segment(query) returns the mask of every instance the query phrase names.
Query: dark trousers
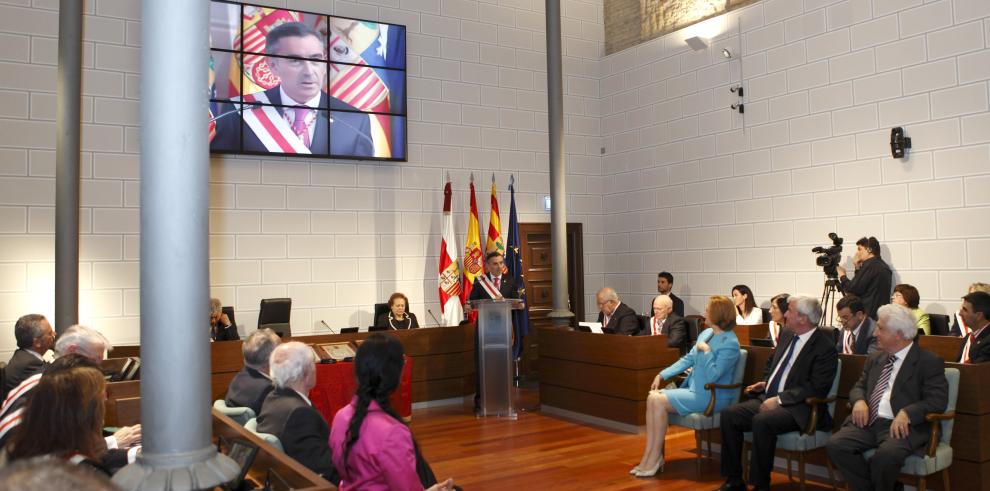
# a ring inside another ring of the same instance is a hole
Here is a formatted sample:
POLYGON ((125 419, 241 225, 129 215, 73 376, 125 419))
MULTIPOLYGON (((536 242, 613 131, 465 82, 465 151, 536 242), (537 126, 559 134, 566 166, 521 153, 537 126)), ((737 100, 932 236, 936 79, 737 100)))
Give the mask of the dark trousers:
MULTIPOLYGON (((895 439, 890 437, 891 420, 877 419, 873 424, 865 428, 860 428, 848 420, 839 431, 830 438, 826 445, 828 456, 842 474, 852 491, 889 490, 893 488, 905 459, 913 452, 912 438, 895 439), (867 449, 876 449, 876 452, 868 462, 862 455, 867 449)), ((916 430, 912 427, 911 434, 916 430)))
POLYGON ((727 408, 721 412, 722 453, 721 466, 721 473, 729 482, 742 483, 742 452, 745 432, 753 432, 753 447, 750 463, 750 483, 760 488, 769 488, 776 444, 778 434, 801 430, 794 418, 787 410, 780 408, 760 413, 761 399, 751 399, 727 408))

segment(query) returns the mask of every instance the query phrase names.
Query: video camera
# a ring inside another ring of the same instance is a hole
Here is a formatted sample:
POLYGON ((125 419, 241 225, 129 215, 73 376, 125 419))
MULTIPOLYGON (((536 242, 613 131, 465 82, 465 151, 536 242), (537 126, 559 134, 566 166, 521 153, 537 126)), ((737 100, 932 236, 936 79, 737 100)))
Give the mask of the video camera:
POLYGON ((828 247, 820 246, 812 248, 812 252, 818 254, 816 258, 816 265, 823 268, 826 275, 829 279, 837 279, 837 267, 841 261, 841 257, 843 238, 839 237, 836 233, 832 232, 827 235, 832 241, 832 245, 828 247))

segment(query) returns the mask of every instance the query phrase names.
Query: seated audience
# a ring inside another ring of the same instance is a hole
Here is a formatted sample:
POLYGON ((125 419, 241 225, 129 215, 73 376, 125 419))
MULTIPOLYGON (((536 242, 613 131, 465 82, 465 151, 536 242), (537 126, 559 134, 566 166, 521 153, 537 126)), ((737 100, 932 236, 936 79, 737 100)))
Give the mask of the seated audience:
POLYGON ((683 317, 684 315, 684 304, 682 299, 681 299, 672 292, 672 288, 674 281, 673 275, 669 272, 663 271, 658 274, 657 286, 658 294, 669 296, 673 303, 673 312, 677 315, 683 317))
POLYGON ((74 465, 63 460, 50 457, 36 457, 28 459, 22 459, 4 467, 0 468, 0 489, 5 490, 30 491, 45 491, 70 489, 74 491, 121 491, 104 473, 82 466, 74 465))
POLYGON ((667 295, 659 295, 654 298, 652 306, 653 315, 649 320, 648 329, 639 333, 639 335, 667 335, 667 347, 674 347, 682 350, 683 353, 687 339, 687 324, 683 317, 673 313, 673 302, 667 295))
POLYGON ((990 293, 979 291, 968 294, 964 297, 960 314, 964 320, 966 325, 973 329, 966 337, 957 358, 960 363, 982 363, 990 361, 990 332, 987 328, 990 323, 990 293))
MULTIPOLYGON (((629 472, 638 477, 650 477, 663 470, 664 462, 663 447, 668 425, 668 413, 676 412, 680 415, 704 411, 710 400, 710 393, 704 386, 709 383, 730 384, 740 355, 738 340, 734 332, 736 313, 730 300, 722 296, 715 296, 710 298, 705 314, 709 328, 699 334, 698 341, 688 354, 669 367, 661 371, 654 379, 647 401, 647 443, 640 463, 629 472), (683 373, 689 368, 693 368, 680 388, 660 388, 665 382, 683 373)), ((727 406, 731 400, 735 389, 717 390, 715 410, 720 410, 727 406)))
MULTIPOLYGON (((954 336, 963 337, 969 335, 972 331, 971 327, 966 325, 961 313, 957 311, 954 316, 954 323, 950 330, 950 335, 954 336)), ((970 285, 968 289, 967 293, 981 292, 990 293, 990 284, 978 282, 970 285)))
POLYGON ((867 315, 865 307, 861 299, 854 295, 846 295, 836 303, 836 312, 842 328, 836 341, 836 348, 839 353, 846 354, 859 354, 863 355, 870 354, 877 350, 877 340, 874 334, 875 321, 867 315))
POLYGON ((876 335, 880 349, 868 357, 863 372, 849 393, 852 412, 839 431, 830 438, 826 446, 828 455, 853 491, 880 490, 894 489, 899 472, 907 456, 922 449, 929 440, 930 424, 925 420, 928 413, 945 411, 948 400, 948 384, 944 374, 944 361, 939 357, 922 349, 913 341, 917 334, 916 319, 908 308, 898 305, 887 305, 879 308, 876 335), (877 449, 869 461, 861 455, 868 449, 877 449))
POLYGON ((781 293, 771 298, 769 310, 770 310, 771 320, 768 325, 768 332, 773 346, 777 345, 779 337, 783 329, 786 322, 785 317, 788 307, 789 294, 781 293))
POLYGON ((737 312, 736 325, 750 325, 761 324, 763 321, 763 315, 762 310, 757 306, 751 289, 745 285, 735 285, 731 292, 734 305, 737 312))
MULTIPOLYGON (((389 397, 399 385, 404 360, 402 344, 393 337, 376 334, 366 339, 358 349, 355 359, 354 371, 358 387, 350 403, 335 414, 330 435, 334 466, 340 474, 340 490, 418 490, 424 488, 423 476, 418 474, 418 466, 428 466, 418 458, 418 448, 411 432, 390 404, 389 397)), ((429 471, 431 491, 453 489, 453 479, 438 483, 429 471)))
POLYGON ((7 393, 31 375, 41 372, 46 363, 43 357, 54 344, 55 333, 50 323, 42 314, 27 314, 17 320, 14 327, 14 332, 17 348, 8 362, 5 370, 2 391, 2 397, 6 397, 7 393))
POLYGON ((105 378, 100 370, 91 366, 76 366, 46 374, 29 396, 22 421, 13 432, 7 454, 12 461, 47 455, 53 456, 76 464, 85 465, 109 474, 101 462, 108 448, 101 434, 104 421, 105 378))
POLYGON ((631 307, 622 303, 616 291, 608 286, 599 290, 596 295, 596 303, 600 311, 597 322, 601 324, 606 333, 626 335, 636 335, 640 329, 639 321, 635 312, 631 307))
POLYGON ((920 295, 918 291, 914 286, 907 284, 899 284, 894 287, 894 292, 891 298, 891 302, 909 308, 916 319, 916 326, 923 331, 925 335, 931 335, 930 319, 928 314, 919 308, 920 300, 920 295))
MULTIPOLYGON (((746 490, 746 484, 742 477, 742 460, 743 432, 753 432, 753 442, 749 478, 757 490, 769 489, 775 449, 778 435, 807 428, 811 414, 811 407, 804 402, 810 397, 826 398, 837 370, 838 358, 832 333, 816 328, 823 312, 816 298, 791 296, 788 301, 785 329, 760 382, 751 385, 744 390, 753 398, 721 410, 722 456, 721 471, 726 480, 719 490, 746 490)), ((826 404, 818 407, 818 427, 823 429, 832 427, 826 404)))
POLYGON ((273 350, 269 364, 271 376, 275 387, 267 396, 257 419, 257 431, 274 435, 279 438, 285 453, 306 467, 323 476, 335 484, 340 482, 332 463, 330 448, 328 444, 329 428, 322 416, 312 405, 308 395, 316 382, 315 364, 316 358, 312 348, 300 342, 289 342, 280 345, 273 350))
POLYGON ((279 337, 272 329, 264 328, 252 332, 243 343, 242 348, 244 366, 231 381, 224 401, 228 407, 250 407, 256 415, 260 415, 263 402, 273 388, 272 382, 269 374, 269 360, 272 352, 281 342, 279 337))
POLYGON ((218 341, 239 340, 240 338, 236 327, 222 310, 222 305, 220 300, 216 298, 210 298, 210 331, 211 341, 218 341))
POLYGON ((396 292, 391 295, 388 301, 389 311, 386 315, 380 316, 376 324, 376 327, 388 329, 409 329, 420 328, 415 314, 408 312, 408 298, 402 293, 396 292))

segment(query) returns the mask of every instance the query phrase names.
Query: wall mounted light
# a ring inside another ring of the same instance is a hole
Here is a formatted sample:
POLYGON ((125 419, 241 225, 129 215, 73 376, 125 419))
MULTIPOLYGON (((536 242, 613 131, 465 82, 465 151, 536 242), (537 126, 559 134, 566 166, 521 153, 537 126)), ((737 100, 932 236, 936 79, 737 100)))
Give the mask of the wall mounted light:
POLYGON ((740 102, 740 103, 733 104, 731 105, 731 109, 735 110, 742 114, 744 113, 744 104, 740 102))
POLYGON ((743 97, 744 93, 744 88, 740 85, 736 85, 738 86, 733 86, 729 88, 730 92, 735 94, 739 97, 743 97))
POLYGON ((723 48, 722 53, 723 57, 727 59, 731 59, 732 57, 732 52, 727 48, 723 48))
POLYGON ((906 154, 906 150, 911 148, 911 138, 904 136, 904 129, 901 127, 894 127, 891 131, 890 141, 891 153, 893 158, 904 158, 906 154))
POLYGON ((694 36, 689 38, 685 39, 686 44, 691 47, 695 51, 701 50, 708 47, 708 41, 698 36, 694 36))

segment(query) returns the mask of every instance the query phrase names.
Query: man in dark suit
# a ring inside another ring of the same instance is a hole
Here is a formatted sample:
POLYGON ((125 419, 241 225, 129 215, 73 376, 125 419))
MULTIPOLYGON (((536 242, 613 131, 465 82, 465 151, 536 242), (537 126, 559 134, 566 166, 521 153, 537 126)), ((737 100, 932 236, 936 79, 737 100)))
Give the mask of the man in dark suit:
POLYGON ((858 354, 865 355, 870 354, 877 350, 877 340, 873 334, 875 324, 874 320, 867 316, 863 302, 857 297, 853 295, 846 295, 836 305, 836 309, 842 328, 839 332, 836 342, 836 349, 841 354, 858 354))
POLYGON ((641 330, 637 335, 666 335, 668 347, 674 347, 679 349, 683 352, 686 351, 687 337, 687 325, 684 318, 673 313, 673 303, 669 296, 665 295, 658 295, 653 302, 652 310, 653 316, 649 319, 649 324, 645 330, 641 330))
MULTIPOLYGON (((468 301, 499 298, 514 299, 520 298, 519 290, 512 277, 504 273, 504 257, 499 251, 493 251, 486 254, 485 263, 486 273, 478 276, 474 280, 473 286, 468 298, 468 301)), ((479 364, 478 352, 481 350, 476 329, 475 338, 476 387, 480 391, 481 383, 480 377, 481 371, 479 364)), ((480 410, 480 393, 476 392, 474 399, 474 409, 476 413, 480 410)), ((474 310, 472 304, 468 302, 465 306, 465 313, 468 314, 474 310)))
MULTIPOLYGON (((752 399, 729 407, 721 412, 722 454, 721 473, 727 480, 719 489, 725 491, 747 489, 742 477, 742 462, 743 433, 751 431, 753 435, 753 447, 750 469, 751 484, 758 490, 769 489, 777 435, 806 428, 810 420, 811 408, 805 401, 809 397, 826 398, 837 370, 838 358, 832 334, 816 327, 823 313, 817 298, 791 296, 788 300, 788 309, 786 315, 786 331, 781 333, 777 348, 766 369, 763 380, 746 388, 752 399)), ((826 407, 823 403, 818 409, 820 429, 832 426, 826 407)))
POLYGON ((684 317, 684 302, 671 291, 674 279, 671 273, 664 271, 658 274, 657 287, 659 294, 669 296, 673 304, 673 311, 677 316, 684 317))
POLYGON ((891 304, 879 308, 876 335, 880 349, 868 358, 862 374, 849 393, 849 400, 853 407, 852 412, 839 431, 830 438, 826 446, 827 453, 853 491, 880 490, 894 489, 896 480, 905 459, 912 453, 921 449, 930 439, 930 427, 925 414, 945 411, 948 400, 948 384, 944 374, 944 361, 939 357, 922 349, 913 341, 917 333, 916 320, 911 311, 902 306, 891 304), (862 455, 868 448, 877 450, 868 462, 862 455))
POLYGON ((600 311, 597 322, 601 324, 606 333, 626 335, 636 335, 640 330, 640 326, 638 318, 634 310, 628 306, 622 303, 616 291, 608 286, 599 290, 596 295, 596 303, 600 311))
MULTIPOLYGON (((259 93, 244 95, 243 101, 275 106, 243 106, 243 151, 255 152, 331 154, 350 156, 373 156, 373 141, 370 135, 370 121, 368 116, 352 106, 323 92, 327 69, 325 43, 317 32, 302 22, 286 22, 269 31, 266 40, 266 54, 289 58, 269 57, 265 59, 273 74, 279 78, 280 85, 259 93), (330 123, 329 142, 327 127, 330 123)), ((211 143, 211 150, 241 150, 241 118, 231 114, 217 119, 216 137, 211 143)), ((219 114, 224 114, 237 108, 227 105, 219 114)))
POLYGON ((966 325, 971 327, 972 332, 966 336, 956 359, 961 363, 979 363, 990 362, 990 329, 986 329, 990 324, 990 294, 981 291, 977 291, 968 294, 964 297, 962 307, 959 313, 966 325))
POLYGON ((210 331, 211 341, 224 341, 239 340, 240 338, 237 328, 222 309, 222 302, 217 298, 210 298, 210 331))
POLYGON ((316 360, 311 347, 299 342, 289 342, 277 346, 271 354, 270 369, 275 388, 266 398, 257 420, 259 432, 272 434, 279 438, 285 453, 303 465, 338 485, 340 480, 332 463, 332 456, 328 441, 330 428, 322 416, 312 405, 308 395, 316 383, 315 364, 316 360))
POLYGON ((881 257, 880 244, 875 237, 863 237, 856 242, 857 249, 853 259, 856 273, 853 279, 847 278, 845 268, 837 266, 837 270, 840 282, 838 288, 844 294, 852 294, 861 298, 868 316, 875 319, 880 306, 890 303, 892 288, 892 272, 890 268, 881 257))
POLYGON ((264 328, 253 332, 247 337, 242 346, 244 366, 231 381, 224 401, 228 407, 250 407, 256 415, 260 415, 263 402, 269 393, 274 389, 269 374, 269 359, 272 352, 280 343, 280 339, 276 333, 270 329, 264 328))
POLYGON ((4 399, 8 392, 30 376, 40 372, 46 364, 43 357, 47 351, 53 347, 55 335, 51 325, 43 315, 37 314, 28 314, 19 318, 16 322, 14 328, 16 343, 18 348, 8 362, 5 370, 2 390, 4 399))

